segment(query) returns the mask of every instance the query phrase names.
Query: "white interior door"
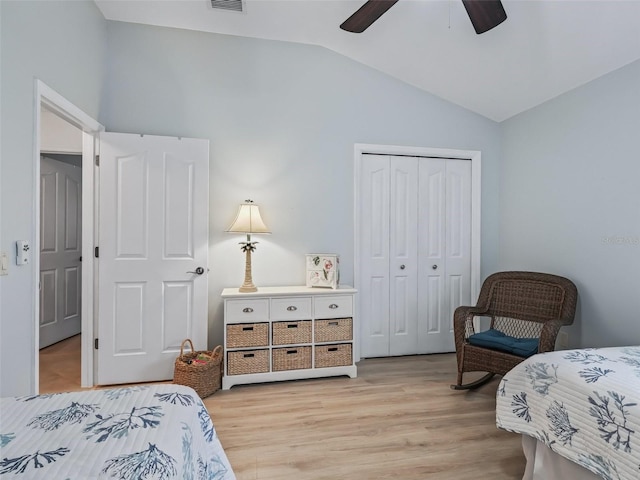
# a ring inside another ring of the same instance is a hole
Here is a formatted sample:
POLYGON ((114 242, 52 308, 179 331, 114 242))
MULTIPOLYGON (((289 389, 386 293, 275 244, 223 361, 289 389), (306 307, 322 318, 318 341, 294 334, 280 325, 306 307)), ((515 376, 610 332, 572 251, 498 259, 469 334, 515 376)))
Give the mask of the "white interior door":
POLYGON ((390 281, 390 309, 389 320, 390 324, 389 355, 401 355, 414 354, 419 351, 418 340, 418 307, 417 303, 418 253, 418 160, 413 157, 392 156, 388 158, 390 172, 390 214, 389 225, 390 253, 389 275, 390 281))
POLYGON ((390 242, 389 235, 390 183, 389 157, 382 155, 364 155, 360 167, 359 192, 359 223, 360 239, 358 251, 360 270, 359 292, 360 304, 359 312, 361 333, 361 356, 366 357, 389 356, 390 311, 389 246, 390 242))
POLYGON ((452 159, 429 159, 420 162, 419 169, 420 186, 419 215, 421 220, 419 230, 420 257, 419 264, 419 331, 418 335, 421 353, 435 353, 455 351, 453 336, 453 314, 458 305, 471 305, 471 161, 452 159))
POLYGON ((435 353, 456 351, 453 336, 453 313, 458 306, 475 304, 476 298, 472 298, 471 249, 472 204, 471 197, 471 161, 448 158, 445 162, 447 175, 445 219, 446 227, 446 246, 445 250, 446 260, 445 270, 446 274, 446 294, 445 301, 446 311, 440 318, 439 336, 429 335, 427 346, 430 352, 435 353))
POLYGON ((40 163, 40 266, 39 348, 43 348, 80 333, 81 329, 81 219, 82 169, 78 167, 42 156, 40 163))
POLYGON ((191 338, 196 349, 205 349, 207 345, 208 186, 209 146, 208 140, 110 133, 103 133, 100 138, 99 195, 99 284, 97 378, 98 385, 167 380, 173 378, 173 366, 184 338, 191 338))

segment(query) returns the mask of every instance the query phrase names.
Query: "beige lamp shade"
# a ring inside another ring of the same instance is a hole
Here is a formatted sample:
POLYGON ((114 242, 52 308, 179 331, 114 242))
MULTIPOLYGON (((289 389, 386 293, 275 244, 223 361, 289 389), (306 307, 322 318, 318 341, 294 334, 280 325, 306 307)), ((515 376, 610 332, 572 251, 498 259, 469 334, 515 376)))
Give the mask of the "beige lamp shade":
POLYGON ((271 233, 261 217, 258 205, 248 202, 240 205, 235 219, 227 230, 227 232, 236 233, 245 233, 249 234, 256 233, 270 234, 271 233))

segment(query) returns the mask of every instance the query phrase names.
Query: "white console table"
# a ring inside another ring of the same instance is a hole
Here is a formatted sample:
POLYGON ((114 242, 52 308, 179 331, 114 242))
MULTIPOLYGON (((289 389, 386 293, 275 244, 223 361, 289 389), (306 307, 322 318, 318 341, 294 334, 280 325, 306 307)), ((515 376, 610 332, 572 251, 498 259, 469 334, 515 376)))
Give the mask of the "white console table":
POLYGON ((237 288, 225 288, 221 294, 224 301, 224 340, 225 358, 222 388, 226 390, 234 385, 297 379, 347 375, 352 378, 356 377, 357 369, 354 360, 354 297, 357 291, 345 285, 336 289, 299 286, 278 287, 261 287, 257 292, 240 293, 237 288))

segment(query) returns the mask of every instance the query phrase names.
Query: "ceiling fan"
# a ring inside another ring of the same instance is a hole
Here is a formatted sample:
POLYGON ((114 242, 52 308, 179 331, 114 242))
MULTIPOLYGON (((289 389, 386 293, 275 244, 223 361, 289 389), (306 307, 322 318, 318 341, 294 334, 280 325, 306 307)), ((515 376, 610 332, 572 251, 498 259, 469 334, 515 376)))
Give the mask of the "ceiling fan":
MULTIPOLYGON (((477 34, 483 33, 495 27, 508 18, 500 0, 462 0, 466 10, 477 34)), ((354 33, 361 33, 370 26, 381 16, 395 4, 399 0, 368 0, 353 14, 344 22, 339 26, 343 30, 354 33)))

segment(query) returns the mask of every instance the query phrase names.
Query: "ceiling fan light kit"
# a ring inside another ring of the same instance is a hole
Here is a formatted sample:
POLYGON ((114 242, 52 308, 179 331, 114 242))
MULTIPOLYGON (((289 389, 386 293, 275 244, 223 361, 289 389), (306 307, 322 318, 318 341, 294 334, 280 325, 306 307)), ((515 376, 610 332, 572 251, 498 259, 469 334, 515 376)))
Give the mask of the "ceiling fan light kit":
MULTIPOLYGON (((500 0, 462 0, 465 8, 473 26, 477 34, 481 34, 495 27, 506 20, 507 16, 503 6, 500 0)), ((399 0, 368 0, 353 14, 344 22, 340 26, 341 29, 353 33, 362 33, 377 20, 399 0)))

